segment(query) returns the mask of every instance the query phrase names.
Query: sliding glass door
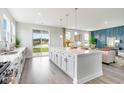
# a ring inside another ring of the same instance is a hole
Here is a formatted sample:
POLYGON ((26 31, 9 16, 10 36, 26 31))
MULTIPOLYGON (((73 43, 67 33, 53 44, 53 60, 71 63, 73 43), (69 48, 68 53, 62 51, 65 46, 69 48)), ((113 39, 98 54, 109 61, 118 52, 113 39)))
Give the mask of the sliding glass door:
POLYGON ((33 30, 32 38, 33 46, 33 50, 32 48, 33 52, 33 56, 47 56, 49 53, 49 47, 48 49, 49 41, 49 33, 46 31, 37 30, 33 30))
POLYGON ((41 31, 41 51, 43 56, 46 55, 48 55, 49 51, 48 53, 49 49, 48 51, 49 40, 49 36, 48 32, 44 31, 41 31))

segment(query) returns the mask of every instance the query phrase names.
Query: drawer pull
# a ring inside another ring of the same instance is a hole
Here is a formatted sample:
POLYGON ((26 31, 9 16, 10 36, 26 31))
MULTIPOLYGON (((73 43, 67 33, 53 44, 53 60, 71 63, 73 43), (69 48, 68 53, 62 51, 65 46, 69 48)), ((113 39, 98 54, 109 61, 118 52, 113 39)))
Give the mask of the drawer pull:
POLYGON ((68 62, 67 58, 64 58, 64 61, 67 62, 68 62))

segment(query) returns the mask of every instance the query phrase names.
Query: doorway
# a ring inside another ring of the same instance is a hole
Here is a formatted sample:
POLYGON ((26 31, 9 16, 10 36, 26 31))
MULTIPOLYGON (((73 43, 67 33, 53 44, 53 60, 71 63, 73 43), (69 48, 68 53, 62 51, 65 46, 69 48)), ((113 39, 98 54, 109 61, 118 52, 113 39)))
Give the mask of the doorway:
POLYGON ((33 52, 33 56, 48 56, 49 52, 49 35, 48 31, 38 30, 33 30, 32 37, 32 42, 33 46, 32 50, 33 52))

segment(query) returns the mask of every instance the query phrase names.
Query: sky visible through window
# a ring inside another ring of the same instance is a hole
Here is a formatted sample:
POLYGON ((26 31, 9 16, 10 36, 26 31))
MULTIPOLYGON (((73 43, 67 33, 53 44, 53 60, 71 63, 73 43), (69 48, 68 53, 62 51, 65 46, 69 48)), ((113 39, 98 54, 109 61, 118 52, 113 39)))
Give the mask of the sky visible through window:
POLYGON ((44 39, 48 39, 49 37, 48 33, 42 33, 44 34, 38 33, 33 33, 33 39, 39 39, 43 38, 44 39))

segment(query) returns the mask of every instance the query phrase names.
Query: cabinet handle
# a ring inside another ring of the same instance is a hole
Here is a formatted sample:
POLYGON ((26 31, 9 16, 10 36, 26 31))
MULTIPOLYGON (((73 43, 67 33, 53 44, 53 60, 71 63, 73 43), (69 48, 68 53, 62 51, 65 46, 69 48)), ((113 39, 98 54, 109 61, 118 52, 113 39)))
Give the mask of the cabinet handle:
POLYGON ((65 58, 64 61, 67 62, 68 62, 67 58, 65 58))
POLYGON ((64 61, 66 61, 66 58, 64 58, 64 61))
POLYGON ((67 58, 66 61, 67 62, 68 62, 67 58))

